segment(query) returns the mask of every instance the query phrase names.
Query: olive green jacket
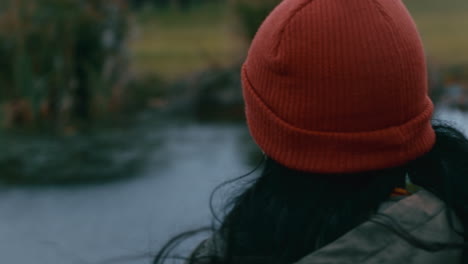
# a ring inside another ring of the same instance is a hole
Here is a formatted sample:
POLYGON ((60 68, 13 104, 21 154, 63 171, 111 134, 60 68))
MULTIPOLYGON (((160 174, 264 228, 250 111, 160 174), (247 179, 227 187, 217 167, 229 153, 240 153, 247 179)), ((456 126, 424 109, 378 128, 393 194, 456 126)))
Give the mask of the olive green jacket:
MULTIPOLYGON (((428 264, 450 264, 461 263, 462 250, 458 249, 452 249, 435 252, 431 252, 415 247, 386 227, 372 221, 367 221, 328 245, 306 256, 294 264, 378 264, 382 263, 389 264, 411 264, 415 263, 428 264)), ((422 190, 414 194, 399 200, 390 201, 382 205, 378 212, 397 220, 400 227, 413 236, 423 241, 447 243, 462 243, 463 239, 452 229, 447 216, 447 209, 443 202, 428 191, 422 190)), ((194 256, 209 256, 222 254, 221 242, 214 243, 215 236, 200 245, 194 253, 194 256)), ((453 214, 452 220, 456 230, 463 231, 463 227, 453 214)))

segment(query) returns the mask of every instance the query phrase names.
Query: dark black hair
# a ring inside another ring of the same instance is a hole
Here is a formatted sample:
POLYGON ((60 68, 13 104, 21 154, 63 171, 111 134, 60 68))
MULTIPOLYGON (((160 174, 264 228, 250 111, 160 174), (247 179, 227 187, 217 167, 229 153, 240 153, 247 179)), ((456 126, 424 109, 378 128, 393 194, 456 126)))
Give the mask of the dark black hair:
MULTIPOLYGON (((226 205, 227 211, 218 228, 213 226, 212 231, 219 237, 223 244, 223 253, 204 257, 203 261, 192 256, 187 263, 229 264, 233 263, 280 264, 290 264, 331 242, 372 217, 382 203, 388 200, 395 187, 405 187, 407 174, 411 181, 433 193, 446 203, 448 207, 453 209, 465 228, 468 228, 468 140, 461 132, 447 125, 433 124, 437 139, 435 145, 429 153, 400 167, 362 173, 323 175, 292 170, 266 157, 261 175, 244 190, 226 205)), ((392 230, 416 246, 426 250, 434 251, 447 249, 445 245, 431 245, 430 242, 420 241, 399 231, 398 226, 393 225, 390 219, 386 224, 392 230)), ((162 264, 169 256, 171 249, 180 242, 183 235, 173 239, 158 253, 153 263, 162 264)), ((464 250, 464 263, 468 263, 467 257, 468 251, 464 250)), ((467 232, 462 233, 466 242, 467 232)), ((464 244, 455 246, 463 248, 464 244)))

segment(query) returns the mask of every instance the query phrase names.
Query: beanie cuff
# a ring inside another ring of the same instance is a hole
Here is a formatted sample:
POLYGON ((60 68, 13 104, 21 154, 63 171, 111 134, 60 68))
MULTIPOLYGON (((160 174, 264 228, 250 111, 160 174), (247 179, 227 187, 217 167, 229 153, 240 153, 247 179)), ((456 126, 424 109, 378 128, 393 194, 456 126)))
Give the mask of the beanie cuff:
POLYGON ((425 154, 432 148, 435 142, 435 134, 430 121, 434 107, 430 99, 426 98, 426 106, 420 114, 403 124, 382 129, 362 132, 336 132, 314 131, 298 128, 279 117, 269 108, 257 94, 248 79, 244 67, 242 73, 243 90, 246 107, 246 116, 250 132, 255 141, 268 156, 281 164, 295 170, 319 173, 352 173, 376 170, 400 166, 425 154))

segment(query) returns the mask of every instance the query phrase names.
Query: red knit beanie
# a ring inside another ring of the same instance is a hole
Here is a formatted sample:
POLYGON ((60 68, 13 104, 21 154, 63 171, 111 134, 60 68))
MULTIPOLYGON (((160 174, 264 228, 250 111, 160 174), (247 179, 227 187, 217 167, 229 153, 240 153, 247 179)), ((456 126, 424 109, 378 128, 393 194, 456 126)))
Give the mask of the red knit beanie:
POLYGON ((303 171, 322 173, 350 173, 382 169, 402 165, 428 152, 435 142, 435 135, 430 122, 434 106, 428 96, 426 64, 423 47, 415 24, 401 0, 284 0, 270 15, 260 28, 252 44, 242 71, 243 91, 246 107, 246 114, 250 131, 257 144, 268 156, 287 167, 303 171))

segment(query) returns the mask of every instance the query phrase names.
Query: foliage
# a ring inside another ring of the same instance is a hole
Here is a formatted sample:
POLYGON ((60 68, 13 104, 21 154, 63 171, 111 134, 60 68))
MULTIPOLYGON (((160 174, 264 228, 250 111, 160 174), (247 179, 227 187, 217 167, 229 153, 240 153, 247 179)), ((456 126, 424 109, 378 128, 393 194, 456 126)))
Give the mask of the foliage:
POLYGON ((76 130, 72 127, 68 127, 60 131, 55 131, 48 129, 31 131, 20 128, 0 131, 0 145, 3 149, 0 153, 0 184, 73 184, 104 183, 121 179, 128 179, 140 174, 142 169, 155 150, 160 148, 162 144, 159 133, 148 133, 148 131, 155 131, 161 127, 160 117, 151 113, 142 113, 130 118, 120 117, 116 120, 105 120, 86 126, 86 129, 76 130), (149 121, 147 115, 152 117, 149 121))
POLYGON ((0 105, 3 104, 4 121, 8 126, 27 121, 49 119, 56 121, 63 121, 68 118, 88 118, 92 111, 101 111, 117 101, 125 84, 126 76, 122 74, 126 68, 125 45, 127 29, 127 9, 123 0, 2 0, 0 6, 0 78, 0 105))
POLYGON ((248 40, 253 39, 259 27, 263 21, 274 8, 277 5, 282 1, 280 0, 234 0, 234 8, 236 16, 237 17, 243 32, 248 40))
POLYGON ((209 2, 218 1, 216 0, 129 0, 132 7, 137 8, 137 9, 146 6, 153 6, 159 8, 169 8, 170 6, 175 7, 177 7, 183 10, 188 10, 191 6, 195 5, 199 5, 205 2, 209 2))

